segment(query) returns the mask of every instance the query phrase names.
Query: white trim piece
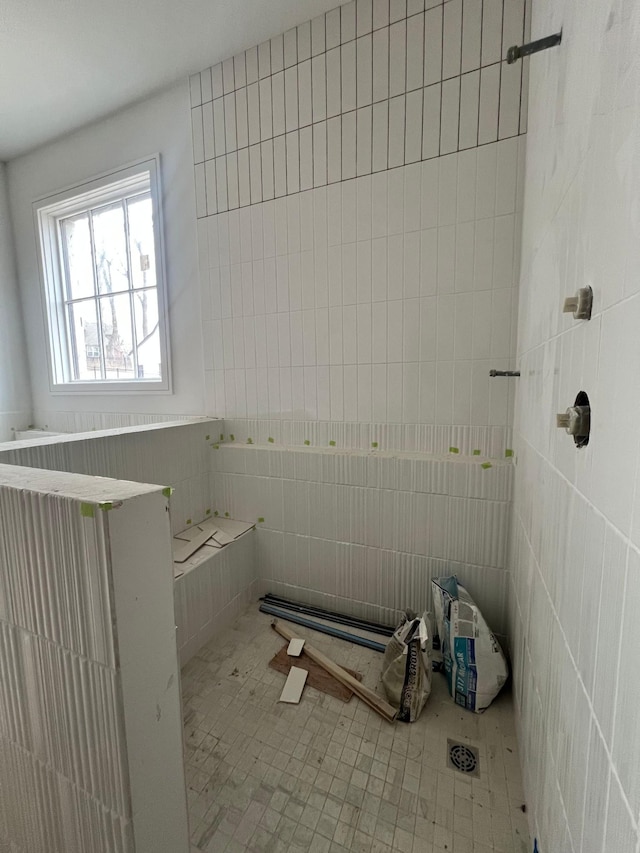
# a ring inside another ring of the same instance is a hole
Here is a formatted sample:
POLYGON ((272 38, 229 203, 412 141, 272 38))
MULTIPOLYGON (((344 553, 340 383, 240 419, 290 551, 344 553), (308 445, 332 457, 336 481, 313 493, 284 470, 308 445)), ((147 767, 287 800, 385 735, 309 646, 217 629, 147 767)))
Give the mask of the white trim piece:
POLYGON ((292 666, 290 670, 286 682, 279 699, 279 702, 294 704, 298 704, 300 700, 308 675, 308 671, 298 667, 292 666))

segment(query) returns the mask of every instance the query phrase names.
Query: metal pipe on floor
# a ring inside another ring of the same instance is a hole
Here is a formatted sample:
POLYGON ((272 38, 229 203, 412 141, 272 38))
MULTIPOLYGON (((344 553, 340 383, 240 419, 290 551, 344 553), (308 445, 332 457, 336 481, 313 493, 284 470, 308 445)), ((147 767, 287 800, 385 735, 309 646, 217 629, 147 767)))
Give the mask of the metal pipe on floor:
POLYGON ((384 636, 391 637, 394 631, 392 627, 328 610, 310 605, 302 604, 268 593, 261 599, 275 606, 323 619, 384 636))
POLYGON ((291 622, 311 629, 373 650, 384 654, 386 646, 381 643, 362 637, 345 632, 338 629, 315 622, 289 612, 277 608, 263 601, 259 608, 260 612, 275 616, 283 620, 291 622))

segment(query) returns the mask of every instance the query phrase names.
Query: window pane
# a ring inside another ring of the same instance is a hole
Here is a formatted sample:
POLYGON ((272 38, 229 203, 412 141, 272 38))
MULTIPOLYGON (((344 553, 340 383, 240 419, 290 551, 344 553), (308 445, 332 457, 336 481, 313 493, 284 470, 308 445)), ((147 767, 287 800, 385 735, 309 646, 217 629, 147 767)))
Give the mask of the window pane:
POLYGON ((102 376, 101 371, 100 344, 96 311, 96 304, 94 299, 68 305, 68 316, 70 340, 70 371, 73 380, 100 380, 102 376))
POLYGON ((138 377, 146 379, 161 379, 161 360, 157 290, 136 291, 134 297, 135 324, 137 343, 138 377))
POLYGON ((128 274, 128 264, 125 233, 124 209, 121 201, 92 211, 98 288, 100 293, 108 293, 121 291, 129 289, 128 274))
POLYGON ((129 234, 130 248, 132 287, 156 286, 155 255, 152 202, 150 196, 142 196, 128 201, 129 234))
POLYGON ((125 380, 135 378, 130 302, 130 298, 128 294, 113 295, 99 299, 105 360, 106 380, 125 380))
POLYGON ((61 231, 64 251, 66 255, 67 269, 67 293, 69 299, 83 298, 94 295, 94 278, 88 213, 66 219, 61 222, 61 231))

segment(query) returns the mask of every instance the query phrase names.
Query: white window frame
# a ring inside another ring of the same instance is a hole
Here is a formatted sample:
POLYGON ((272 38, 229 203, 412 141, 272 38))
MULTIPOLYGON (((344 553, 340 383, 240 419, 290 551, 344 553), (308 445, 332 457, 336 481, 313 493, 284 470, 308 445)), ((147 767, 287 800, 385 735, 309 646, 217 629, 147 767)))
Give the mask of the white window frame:
POLYGON ((42 290, 50 390, 52 394, 171 394, 172 390, 165 265, 164 254, 160 175, 160 156, 157 154, 118 169, 113 170, 38 200, 33 205, 35 228, 39 243, 39 259, 42 290), (59 221, 82 211, 93 205, 107 203, 111 199, 121 198, 124 193, 133 192, 148 180, 152 203, 154 230, 156 283, 158 303, 159 335, 162 375, 160 379, 133 378, 128 380, 73 380, 69 356, 70 350, 65 312, 65 285, 60 237, 59 221))

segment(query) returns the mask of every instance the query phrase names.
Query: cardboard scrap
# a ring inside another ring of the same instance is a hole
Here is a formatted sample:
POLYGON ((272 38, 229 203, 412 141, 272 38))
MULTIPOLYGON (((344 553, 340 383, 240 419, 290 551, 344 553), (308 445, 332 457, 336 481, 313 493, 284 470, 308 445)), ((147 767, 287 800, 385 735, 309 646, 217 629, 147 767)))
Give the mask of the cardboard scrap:
POLYGON ((174 563, 183 563, 200 548, 205 545, 214 548, 219 549, 232 542, 244 533, 253 528, 255 524, 229 519, 216 518, 205 520, 176 534, 172 541, 172 547, 174 563))

